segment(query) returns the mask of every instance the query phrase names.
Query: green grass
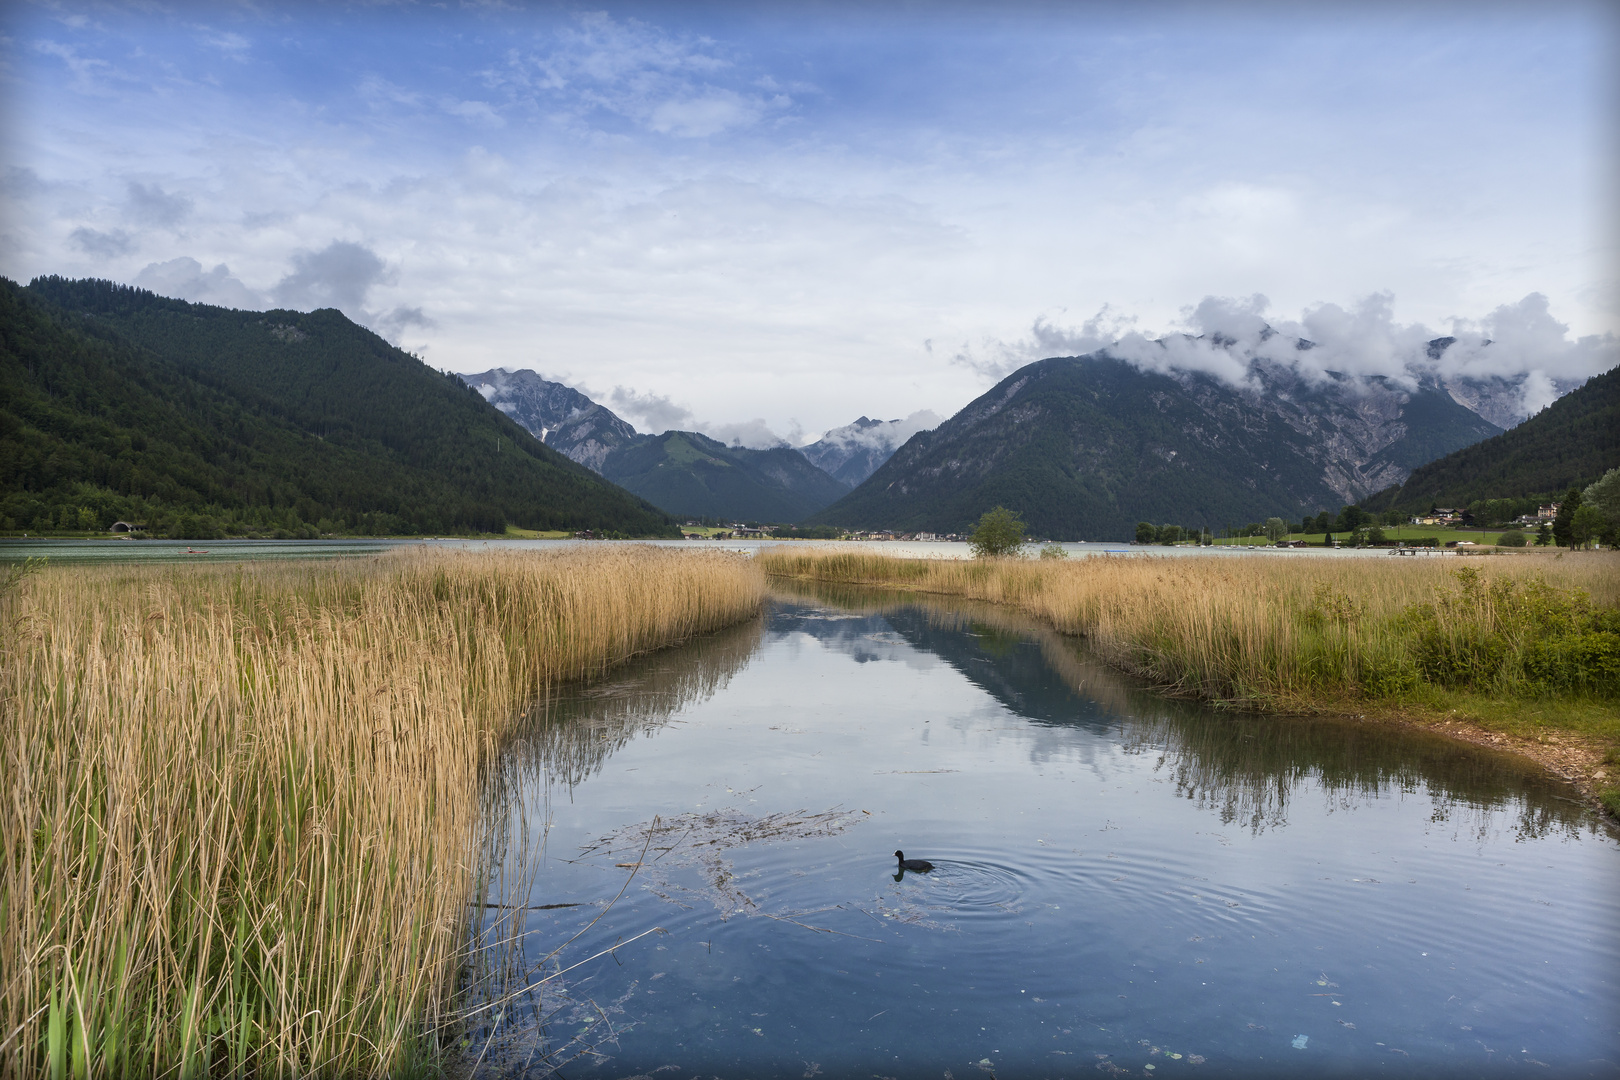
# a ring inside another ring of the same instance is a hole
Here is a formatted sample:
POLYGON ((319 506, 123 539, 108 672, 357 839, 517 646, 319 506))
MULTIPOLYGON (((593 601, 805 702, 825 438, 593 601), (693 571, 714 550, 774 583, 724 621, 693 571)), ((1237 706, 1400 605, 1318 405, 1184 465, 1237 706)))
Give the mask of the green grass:
POLYGON ((1541 552, 1514 558, 1467 560, 1294 557, 1257 559, 1098 558, 1075 560, 909 560, 860 551, 788 550, 766 549, 755 559, 767 573, 783 577, 917 590, 1009 605, 1045 620, 1062 632, 1086 637, 1098 657, 1174 695, 1270 712, 1370 715, 1436 724, 1453 718, 1529 741, 1559 734, 1601 751, 1620 751, 1620 561, 1613 552, 1541 552))
MULTIPOLYGON (((1442 545, 1451 541, 1469 540, 1482 545, 1494 546, 1497 538, 1505 532, 1514 531, 1511 527, 1496 527, 1483 530, 1475 529, 1461 530, 1438 527, 1404 525, 1383 527, 1387 539, 1391 541, 1409 541, 1415 538, 1436 537, 1442 545)), ((1218 538, 1215 543, 1221 546, 1242 546, 1265 547, 1272 543, 1264 537, 1218 538)), ((1291 541, 1303 540, 1311 546, 1321 546, 1326 535, 1322 533, 1290 533, 1287 539, 1291 541)), ((1348 540, 1350 533, 1334 532, 1334 537, 1342 542, 1348 540)), ((1534 546, 1534 530, 1526 533, 1529 548, 1534 546)))
POLYGON ((505 531, 505 536, 514 539, 565 539, 574 536, 572 532, 564 530, 534 530, 524 529, 508 524, 505 531))

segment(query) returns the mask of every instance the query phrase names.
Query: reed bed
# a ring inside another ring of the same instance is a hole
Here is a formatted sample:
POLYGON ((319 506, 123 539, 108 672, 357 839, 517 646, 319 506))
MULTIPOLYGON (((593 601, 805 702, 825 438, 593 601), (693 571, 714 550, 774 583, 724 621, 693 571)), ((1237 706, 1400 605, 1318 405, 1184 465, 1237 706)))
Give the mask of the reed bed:
POLYGON ((762 605, 764 578, 748 560, 719 553, 613 548, 543 554, 400 551, 365 561, 184 567, 48 568, 23 580, 1 601, 0 764, 5 780, 0 908, 0 1059, 7 1073, 30 1075, 375 1075, 433 1071, 478 963, 469 952, 490 830, 499 819, 480 794, 525 705, 551 685, 600 673, 623 659, 746 619, 762 605))
POLYGON ((759 562, 769 575, 950 594, 1017 607, 1067 633, 1084 636, 1104 659, 1173 693, 1254 707, 1305 710, 1333 701, 1419 694, 1430 688, 1519 695, 1556 694, 1613 697, 1620 686, 1620 558, 1604 553, 1469 560, 1280 557, 1096 557, 1072 560, 911 560, 858 551, 773 548, 761 553, 759 562))

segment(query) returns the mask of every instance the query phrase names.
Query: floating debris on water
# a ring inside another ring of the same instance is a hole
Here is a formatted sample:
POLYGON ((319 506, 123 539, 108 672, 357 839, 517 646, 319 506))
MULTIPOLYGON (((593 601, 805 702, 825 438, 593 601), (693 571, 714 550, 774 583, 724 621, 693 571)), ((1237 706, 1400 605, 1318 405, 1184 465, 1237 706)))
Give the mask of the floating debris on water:
POLYGON ((723 921, 740 912, 791 921, 796 912, 771 914, 760 910, 757 902, 744 891, 725 852, 753 843, 799 840, 836 835, 862 819, 859 812, 834 809, 819 812, 791 811, 757 816, 729 808, 684 814, 623 827, 583 847, 582 858, 635 854, 638 862, 613 864, 617 867, 635 869, 646 887, 665 901, 685 906, 688 899, 704 898, 714 905, 723 921), (678 873, 697 868, 700 885, 693 887, 676 879, 678 873))

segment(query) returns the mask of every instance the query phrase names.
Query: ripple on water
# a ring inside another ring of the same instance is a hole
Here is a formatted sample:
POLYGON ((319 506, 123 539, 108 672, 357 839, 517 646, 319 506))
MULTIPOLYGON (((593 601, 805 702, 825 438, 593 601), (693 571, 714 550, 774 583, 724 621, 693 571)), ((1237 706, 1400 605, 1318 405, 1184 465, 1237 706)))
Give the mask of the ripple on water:
POLYGON ((885 916, 900 922, 947 927, 969 921, 980 923, 1017 917, 1024 910, 1024 903, 1033 885, 1033 876, 1027 871, 994 861, 973 859, 933 859, 934 870, 924 874, 906 872, 901 880, 887 887, 877 900, 885 916))

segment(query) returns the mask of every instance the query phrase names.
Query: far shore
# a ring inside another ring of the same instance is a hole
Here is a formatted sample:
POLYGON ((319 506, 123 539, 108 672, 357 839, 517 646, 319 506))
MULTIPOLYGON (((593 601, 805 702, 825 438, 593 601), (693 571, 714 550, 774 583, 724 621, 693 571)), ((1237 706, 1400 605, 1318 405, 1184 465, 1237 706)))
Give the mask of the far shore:
POLYGON ((1183 559, 1123 560, 1089 568, 1082 560, 996 560, 944 565, 874 553, 780 548, 759 557, 771 577, 961 596, 1015 607, 1067 634, 1085 637, 1102 659, 1166 692, 1235 708, 1419 727, 1479 746, 1520 754, 1573 784, 1596 810, 1620 821, 1620 713, 1612 686, 1600 680, 1585 691, 1500 679, 1494 684, 1438 685, 1413 670, 1402 622, 1425 604, 1451 605, 1453 622, 1483 627, 1490 623, 1493 598, 1542 587, 1571 612, 1612 610, 1620 604, 1620 557, 1612 552, 1572 553, 1531 548, 1537 557, 1491 560, 1462 558, 1347 560, 1331 549, 1282 559, 1193 561, 1183 559))

